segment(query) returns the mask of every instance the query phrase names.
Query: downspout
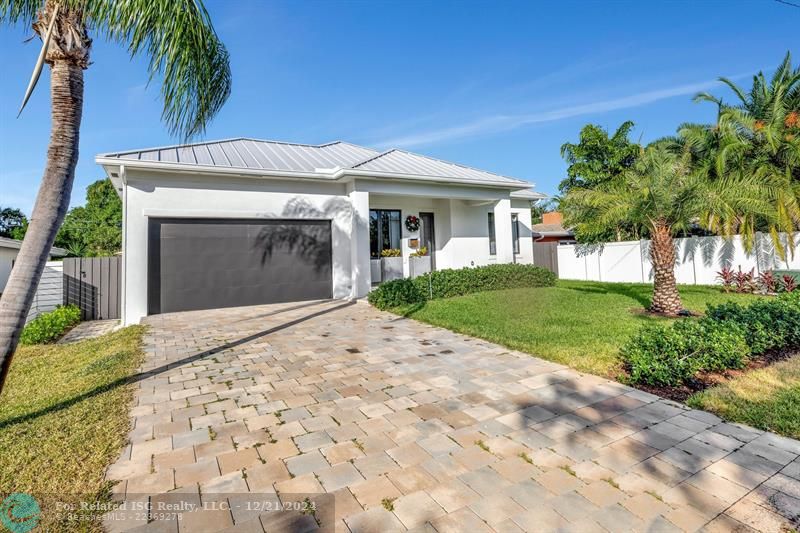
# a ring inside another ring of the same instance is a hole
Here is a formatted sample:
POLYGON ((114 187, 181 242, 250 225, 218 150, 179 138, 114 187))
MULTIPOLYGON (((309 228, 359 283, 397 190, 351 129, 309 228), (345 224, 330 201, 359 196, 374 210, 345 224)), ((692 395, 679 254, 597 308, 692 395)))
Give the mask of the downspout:
POLYGON ((121 269, 122 287, 120 299, 120 325, 126 326, 126 303, 127 287, 126 270, 127 257, 126 252, 127 230, 127 177, 125 165, 120 165, 119 170, 119 175, 123 185, 122 192, 122 206, 123 210, 122 219, 122 262, 121 269))

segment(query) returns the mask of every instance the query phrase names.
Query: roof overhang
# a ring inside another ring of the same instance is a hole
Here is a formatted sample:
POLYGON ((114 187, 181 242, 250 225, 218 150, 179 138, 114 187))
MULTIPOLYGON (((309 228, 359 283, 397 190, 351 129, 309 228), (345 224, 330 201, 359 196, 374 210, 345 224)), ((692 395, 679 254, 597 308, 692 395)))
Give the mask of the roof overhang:
MULTIPOLYGON (((20 249, 24 241, 8 238, 0 237, 0 248, 11 249, 20 249)), ((49 255, 51 257, 62 257, 66 256, 68 252, 65 249, 53 246, 50 250, 49 255)))
POLYGON ((535 185, 524 181, 506 182, 483 180, 469 180, 436 176, 414 175, 375 171, 369 171, 347 168, 320 169, 316 172, 280 171, 272 170, 266 171, 246 168, 210 166, 164 162, 120 159, 116 157, 107 157, 100 155, 95 158, 95 162, 103 167, 113 182, 119 179, 120 168, 148 170, 179 174, 223 175, 259 179, 280 179, 284 178, 345 183, 355 178, 364 179, 382 179, 424 182, 495 188, 514 191, 529 189, 535 185))

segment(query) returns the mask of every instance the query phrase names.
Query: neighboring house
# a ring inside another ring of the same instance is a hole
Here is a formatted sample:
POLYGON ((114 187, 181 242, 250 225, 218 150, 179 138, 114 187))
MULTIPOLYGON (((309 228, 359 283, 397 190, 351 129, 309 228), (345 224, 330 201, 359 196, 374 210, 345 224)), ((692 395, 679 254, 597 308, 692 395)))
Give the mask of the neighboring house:
POLYGON ((409 257, 415 246, 428 248, 433 269, 533 261, 530 202, 542 196, 530 191, 531 183, 396 149, 381 152, 343 142, 309 145, 238 138, 230 140, 103 154, 96 157, 123 199, 122 322, 137 323, 143 316, 166 312, 315 299, 364 297, 379 279, 375 267, 384 249, 401 249, 405 276, 410 274, 409 257), (410 232, 405 222, 410 214, 420 219, 420 229, 410 232))
POLYGON ((533 238, 534 242, 557 242, 561 244, 573 244, 576 242, 572 231, 563 227, 563 218, 560 212, 543 213, 542 219, 542 223, 532 225, 533 238))
MULTIPOLYGON (((0 294, 4 290, 23 241, 2 237, 0 237, 0 294)), ((50 253, 50 258, 56 258, 65 256, 67 251, 57 247, 52 247, 50 253)))

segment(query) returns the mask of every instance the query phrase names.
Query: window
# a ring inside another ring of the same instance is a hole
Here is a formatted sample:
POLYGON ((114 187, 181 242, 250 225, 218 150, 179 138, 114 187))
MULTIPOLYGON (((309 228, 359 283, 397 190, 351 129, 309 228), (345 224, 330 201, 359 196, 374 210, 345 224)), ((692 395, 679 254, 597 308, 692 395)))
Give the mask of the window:
POLYGON ((391 249, 400 249, 401 245, 401 212, 398 210, 370 210, 370 254, 372 258, 380 258, 382 250, 391 249))
POLYGON ((520 254, 519 233, 519 223, 518 214, 511 214, 512 230, 513 254, 520 254))
POLYGON ((496 247, 495 226, 494 213, 489 212, 488 215, 489 244, 489 255, 496 255, 496 247))

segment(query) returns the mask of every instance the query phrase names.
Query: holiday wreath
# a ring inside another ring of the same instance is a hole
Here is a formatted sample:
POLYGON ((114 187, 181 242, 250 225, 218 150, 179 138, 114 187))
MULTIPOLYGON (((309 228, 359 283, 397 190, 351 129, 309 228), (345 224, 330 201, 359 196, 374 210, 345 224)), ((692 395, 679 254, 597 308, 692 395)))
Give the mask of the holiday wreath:
POLYGON ((407 230, 411 232, 415 232, 419 229, 420 225, 420 221, 418 217, 413 215, 409 215, 405 220, 405 226, 407 230))

